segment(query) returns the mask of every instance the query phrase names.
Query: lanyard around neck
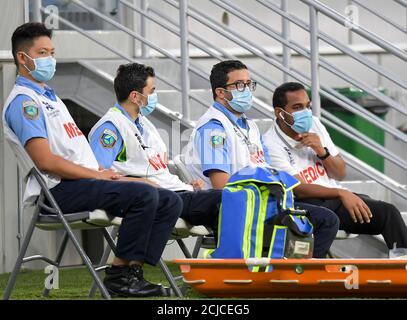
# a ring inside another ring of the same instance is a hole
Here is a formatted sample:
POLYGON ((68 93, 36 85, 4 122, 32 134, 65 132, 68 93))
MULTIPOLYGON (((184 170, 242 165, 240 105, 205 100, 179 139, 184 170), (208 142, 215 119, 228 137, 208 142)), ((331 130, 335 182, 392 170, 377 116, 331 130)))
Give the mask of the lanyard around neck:
POLYGON ((258 151, 258 146, 255 144, 251 143, 250 138, 249 140, 250 127, 248 123, 246 118, 241 119, 244 121, 245 121, 247 128, 247 137, 246 135, 237 123, 234 122, 226 113, 222 112, 231 123, 235 129, 237 129, 243 137, 245 143, 251 155, 256 154, 258 151))
POLYGON ((247 121, 247 119, 243 118, 243 121, 245 121, 247 128, 247 137, 246 135, 237 123, 232 120, 226 113, 222 112, 231 123, 234 127, 235 128, 243 135, 244 139, 245 142, 248 146, 252 144, 250 141, 249 137, 250 127, 247 121))
POLYGON ((276 127, 275 125, 274 129, 277 135, 280 139, 289 149, 293 149, 294 147, 289 144, 285 138, 284 140, 284 138, 279 131, 277 127, 278 125, 277 121, 276 123, 276 127))

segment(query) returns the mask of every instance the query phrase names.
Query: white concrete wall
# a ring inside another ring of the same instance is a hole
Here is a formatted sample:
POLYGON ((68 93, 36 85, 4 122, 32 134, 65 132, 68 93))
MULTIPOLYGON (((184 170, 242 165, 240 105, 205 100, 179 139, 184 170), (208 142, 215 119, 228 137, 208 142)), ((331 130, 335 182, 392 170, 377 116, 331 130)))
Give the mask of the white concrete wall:
MULTIPOLYGON (((17 231, 17 170, 14 157, 8 145, 4 142, 3 135, 2 124, 0 124, 1 129, 0 138, 0 182, 0 248, 1 252, 0 257, 0 272, 9 269, 12 262, 9 260, 15 257, 15 252, 17 252, 17 241, 16 237, 17 231)), ((12 87, 15 70, 14 66, 10 63, 8 64, 3 64, 1 68, 1 89, 2 102, 12 87)))
MULTIPOLYGON (((10 149, 4 141, 2 124, 0 122, 0 273, 10 269, 10 261, 17 251, 17 242, 15 236, 17 232, 17 214, 16 210, 17 206, 17 189, 16 168, 15 161, 10 149)), ((0 53, 11 49, 10 35, 15 28, 24 21, 23 16, 22 1, 17 3, 10 1, 0 0, 0 6, 1 10, 0 17, 0 53)), ((4 102, 10 91, 14 82, 15 76, 15 68, 12 62, 4 63, 0 63, 0 105, 1 111, 4 102)))

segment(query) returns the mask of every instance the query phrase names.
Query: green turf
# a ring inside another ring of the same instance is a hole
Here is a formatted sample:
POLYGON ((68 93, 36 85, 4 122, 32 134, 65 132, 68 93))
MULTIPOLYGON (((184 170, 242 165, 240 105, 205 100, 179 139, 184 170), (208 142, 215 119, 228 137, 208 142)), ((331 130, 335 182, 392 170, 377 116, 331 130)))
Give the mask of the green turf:
MULTIPOLYGON (((44 288, 44 282, 47 276, 42 270, 38 270, 34 271, 30 270, 24 271, 18 275, 16 284, 11 299, 59 299, 63 300, 68 299, 88 299, 88 293, 92 283, 92 279, 87 269, 81 267, 79 268, 61 268, 59 275, 59 289, 52 290, 48 298, 42 297, 42 291, 44 288)), ((160 268, 158 267, 145 266, 144 271, 144 275, 147 280, 156 283, 162 283, 168 285, 168 283, 160 268)), ((0 277, 0 297, 2 296, 10 274, 2 274, 0 277)), ((206 297, 189 289, 186 295, 186 299, 201 299, 206 297)), ((181 275, 178 266, 174 265, 169 265, 171 272, 175 275, 181 275)), ((102 299, 99 291, 94 299, 102 299)))

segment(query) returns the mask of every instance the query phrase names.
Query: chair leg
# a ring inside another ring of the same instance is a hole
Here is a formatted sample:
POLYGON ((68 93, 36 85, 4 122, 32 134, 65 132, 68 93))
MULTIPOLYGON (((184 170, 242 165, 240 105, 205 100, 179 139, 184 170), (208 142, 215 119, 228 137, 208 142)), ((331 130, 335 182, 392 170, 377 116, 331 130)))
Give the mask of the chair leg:
MULTIPOLYGON (((197 258, 200 249, 202 244, 203 238, 203 236, 198 236, 193 250, 192 256, 189 256, 185 255, 187 259, 188 258, 197 258)), ((184 296, 188 290, 190 286, 186 283, 183 283, 180 290, 184 296)), ((185 253, 183 249, 184 255, 185 253)), ((188 252, 189 254, 189 251, 188 252)))
POLYGON ((32 236, 34 231, 38 215, 38 209, 36 209, 37 211, 33 216, 20 250, 15 265, 8 281, 8 283, 3 295, 3 300, 8 300, 14 287, 18 273, 19 273, 25 255, 32 236))
POLYGON ((185 257, 188 258, 192 258, 191 254, 190 253, 183 240, 182 239, 178 239, 176 240, 185 257))
POLYGON ((176 296, 180 298, 183 298, 183 295, 181 291, 177 285, 168 267, 162 258, 160 258, 159 265, 170 284, 171 288, 173 289, 176 296))
MULTIPOLYGON (((56 266, 59 267, 64 253, 69 239, 67 232, 65 232, 61 243, 59 248, 57 254, 55 261, 56 266)), ((44 297, 48 297, 49 295, 50 289, 46 288, 44 288, 43 295, 44 297)))
MULTIPOLYGON (((113 227, 111 234, 104 228, 102 232, 107 242, 107 244, 105 248, 99 264, 98 267, 102 267, 102 266, 106 265, 106 263, 110 254, 111 250, 115 253, 116 251, 116 246, 115 242, 114 242, 116 238, 118 233, 118 229, 117 227, 113 227)), ((97 286, 95 281, 93 281, 92 286, 89 292, 89 298, 94 298, 97 290, 97 286)))
POLYGON ((104 237, 106 240, 108 245, 115 255, 116 255, 116 245, 115 241, 117 237, 118 233, 118 227, 116 227, 114 226, 112 231, 110 234, 105 227, 102 231, 104 236, 104 237))
MULTIPOLYGON (((111 298, 110 294, 109 293, 92 265, 91 261, 82 248, 65 218, 62 213, 62 212, 58 210, 58 216, 66 231, 69 237, 69 238, 73 243, 76 250, 82 259, 91 275, 101 292, 103 297, 106 299, 110 300, 111 298)), ((54 206, 58 208, 57 204, 54 206)))
POLYGON ((203 240, 203 236, 198 236, 193 250, 192 257, 193 258, 197 258, 202 245, 203 240))

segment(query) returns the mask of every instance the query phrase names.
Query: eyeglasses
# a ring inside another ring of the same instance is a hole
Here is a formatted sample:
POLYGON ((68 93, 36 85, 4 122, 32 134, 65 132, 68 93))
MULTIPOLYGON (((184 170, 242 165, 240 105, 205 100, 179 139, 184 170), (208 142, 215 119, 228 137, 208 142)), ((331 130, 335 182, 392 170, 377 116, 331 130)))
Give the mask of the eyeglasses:
POLYGON ((257 83, 258 82, 249 80, 248 82, 238 81, 231 83, 225 85, 225 88, 229 86, 235 86, 236 90, 242 92, 245 90, 246 86, 248 87, 250 91, 255 91, 256 89, 257 83))

